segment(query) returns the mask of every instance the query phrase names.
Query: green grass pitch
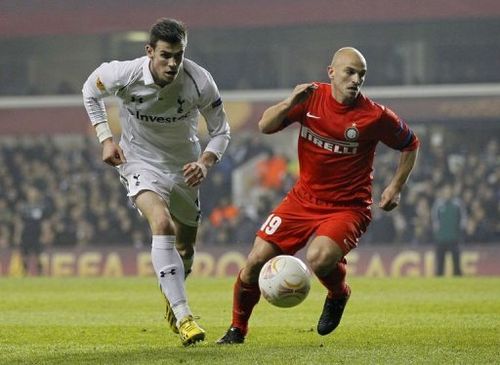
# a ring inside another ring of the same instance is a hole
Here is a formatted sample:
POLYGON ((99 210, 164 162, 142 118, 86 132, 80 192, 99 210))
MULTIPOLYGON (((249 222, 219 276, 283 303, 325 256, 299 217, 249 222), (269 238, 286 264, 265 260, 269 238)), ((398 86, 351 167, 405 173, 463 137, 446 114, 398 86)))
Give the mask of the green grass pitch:
POLYGON ((262 299, 255 309, 250 324, 250 331, 244 345, 221 346, 214 344, 230 324, 233 279, 205 279, 193 277, 188 279, 188 293, 193 311, 202 318, 198 321, 207 331, 207 342, 184 349, 177 337, 169 331, 162 317, 163 303, 154 278, 4 278, 0 279, 0 364, 298 364, 500 364, 500 278, 414 278, 380 279, 354 277, 349 280, 353 293, 339 328, 332 334, 322 337, 314 331, 322 307, 325 292, 316 279, 307 300, 295 308, 281 309, 273 307, 262 299))

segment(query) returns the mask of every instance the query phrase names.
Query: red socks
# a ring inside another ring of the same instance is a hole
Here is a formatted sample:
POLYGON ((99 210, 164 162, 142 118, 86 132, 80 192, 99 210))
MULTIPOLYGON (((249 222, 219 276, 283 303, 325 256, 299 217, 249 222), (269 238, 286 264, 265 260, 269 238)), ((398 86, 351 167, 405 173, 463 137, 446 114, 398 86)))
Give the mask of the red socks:
POLYGON ((333 299, 337 299, 346 296, 349 292, 348 286, 345 281, 346 273, 346 266, 347 262, 344 256, 337 264, 333 271, 328 275, 324 277, 318 277, 319 281, 328 289, 328 298, 333 299))
POLYGON ((234 285, 233 300, 232 326, 240 329, 245 336, 248 330, 248 322, 253 309, 260 299, 260 291, 258 283, 250 284, 244 283, 240 278, 240 273, 238 273, 237 279, 234 285))
MULTIPOLYGON (((239 272, 234 286, 233 297, 232 326, 240 329, 245 336, 248 330, 248 322, 253 309, 260 299, 260 291, 258 283, 249 284, 241 281, 239 272)), ((345 281, 346 273, 346 267, 347 261, 343 257, 337 264, 335 268, 330 274, 325 277, 317 277, 320 281, 328 290, 328 298, 335 299, 348 295, 350 290, 345 281)))

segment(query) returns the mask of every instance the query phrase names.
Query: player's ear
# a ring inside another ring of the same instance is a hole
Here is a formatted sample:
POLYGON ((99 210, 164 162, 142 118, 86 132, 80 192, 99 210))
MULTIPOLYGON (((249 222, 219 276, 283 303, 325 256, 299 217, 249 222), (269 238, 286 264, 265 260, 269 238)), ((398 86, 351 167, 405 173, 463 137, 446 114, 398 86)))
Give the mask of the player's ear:
POLYGON ((151 58, 152 58, 154 53, 154 49, 150 44, 146 44, 145 46, 145 50, 148 57, 151 58))
POLYGON ((328 76, 331 80, 333 80, 335 71, 333 66, 329 65, 327 68, 327 72, 328 76))

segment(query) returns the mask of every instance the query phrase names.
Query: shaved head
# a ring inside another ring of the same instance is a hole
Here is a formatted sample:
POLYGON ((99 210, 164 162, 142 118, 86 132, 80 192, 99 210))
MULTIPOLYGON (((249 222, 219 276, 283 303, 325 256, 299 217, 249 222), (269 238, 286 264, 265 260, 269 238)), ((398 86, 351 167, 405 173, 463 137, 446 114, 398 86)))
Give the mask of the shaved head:
POLYGON ((327 68, 332 87, 332 95, 339 103, 346 104, 353 104, 359 94, 362 85, 363 85, 367 69, 366 60, 360 51, 352 47, 343 47, 336 51, 332 59, 331 63, 327 68))
POLYGON ((366 61, 364 57, 361 52, 356 49, 352 47, 343 47, 336 51, 332 59, 331 65, 334 67, 338 67, 340 65, 347 63, 361 64, 366 69, 366 61))

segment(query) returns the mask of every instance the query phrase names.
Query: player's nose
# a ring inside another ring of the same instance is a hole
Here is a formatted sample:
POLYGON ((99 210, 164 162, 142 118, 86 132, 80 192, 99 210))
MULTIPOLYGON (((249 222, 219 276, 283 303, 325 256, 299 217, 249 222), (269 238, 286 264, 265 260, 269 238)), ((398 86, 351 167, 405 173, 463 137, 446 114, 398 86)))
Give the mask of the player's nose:
POLYGON ((172 69, 176 69, 178 64, 178 62, 174 59, 176 58, 170 57, 172 58, 168 59, 167 65, 172 69))

